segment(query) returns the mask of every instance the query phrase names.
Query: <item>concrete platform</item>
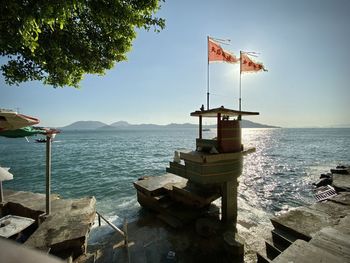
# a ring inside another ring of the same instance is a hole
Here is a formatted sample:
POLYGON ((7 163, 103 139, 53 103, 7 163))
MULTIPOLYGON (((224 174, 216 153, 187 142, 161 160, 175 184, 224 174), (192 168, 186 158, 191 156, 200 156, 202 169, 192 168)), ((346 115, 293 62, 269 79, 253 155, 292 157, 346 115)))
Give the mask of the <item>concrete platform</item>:
POLYGON ((136 263, 151 262, 230 262, 224 260, 236 260, 233 262, 241 262, 243 255, 235 255, 233 251, 243 252, 243 248, 237 240, 241 240, 233 233, 224 231, 219 221, 212 221, 213 225, 217 224, 216 231, 209 236, 204 237, 197 234, 194 225, 189 225, 180 229, 173 229, 160 220, 153 214, 148 215, 134 222, 128 224, 128 229, 129 243, 127 247, 123 245, 122 237, 116 233, 104 238, 108 245, 103 247, 91 247, 90 254, 81 257, 76 260, 77 263, 97 262, 95 263, 124 262, 136 263), (175 252, 175 259, 169 259, 168 252, 175 252))
POLYGON ((95 206, 96 201, 94 197, 87 197, 79 199, 59 199, 57 195, 54 195, 51 203, 51 214, 47 216, 44 222, 40 224, 41 218, 45 211, 45 195, 28 192, 6 191, 4 192, 6 204, 1 209, 2 214, 7 213, 33 218, 37 224, 37 228, 31 236, 26 241, 24 245, 28 247, 39 249, 64 258, 71 256, 74 258, 86 252, 87 240, 90 228, 94 221, 96 211, 95 206))

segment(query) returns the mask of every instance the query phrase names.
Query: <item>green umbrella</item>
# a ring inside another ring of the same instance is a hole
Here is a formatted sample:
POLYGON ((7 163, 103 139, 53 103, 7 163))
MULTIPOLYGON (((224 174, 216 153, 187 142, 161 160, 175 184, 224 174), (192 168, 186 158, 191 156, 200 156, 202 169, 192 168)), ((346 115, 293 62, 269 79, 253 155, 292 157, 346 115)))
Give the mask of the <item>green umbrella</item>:
POLYGON ((10 130, 0 131, 0 136, 2 136, 10 138, 18 138, 22 137, 31 136, 39 134, 47 134, 47 129, 45 129, 38 127, 27 126, 19 129, 14 130, 10 130))

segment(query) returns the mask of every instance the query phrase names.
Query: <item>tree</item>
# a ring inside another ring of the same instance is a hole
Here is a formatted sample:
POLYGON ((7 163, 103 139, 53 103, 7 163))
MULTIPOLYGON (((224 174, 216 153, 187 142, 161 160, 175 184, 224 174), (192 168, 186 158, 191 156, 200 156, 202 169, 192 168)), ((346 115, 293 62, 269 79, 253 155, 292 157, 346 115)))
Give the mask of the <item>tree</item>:
POLYGON ((104 74, 106 69, 111 69, 116 62, 126 60, 126 52, 130 50, 133 40, 136 36, 136 28, 142 28, 148 30, 152 27, 157 33, 166 26, 164 19, 155 17, 155 12, 159 10, 161 0, 72 0, 68 1, 58 0, 3 0, 0 5, 0 55, 7 57, 6 64, 2 65, 1 69, 7 83, 11 85, 31 80, 38 80, 55 87, 72 86, 77 88, 84 74, 104 74))

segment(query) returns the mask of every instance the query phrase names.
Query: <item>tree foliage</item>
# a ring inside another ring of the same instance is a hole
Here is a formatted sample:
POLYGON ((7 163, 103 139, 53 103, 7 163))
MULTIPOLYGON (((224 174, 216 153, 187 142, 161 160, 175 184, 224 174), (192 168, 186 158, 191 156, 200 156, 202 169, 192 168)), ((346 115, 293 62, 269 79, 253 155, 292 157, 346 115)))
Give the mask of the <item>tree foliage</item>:
POLYGON ((159 9, 161 0, 72 0, 68 1, 58 0, 2 0, 0 6, 0 55, 8 58, 6 64, 2 65, 1 69, 7 83, 11 85, 31 80, 39 80, 55 87, 72 86, 77 87, 84 74, 104 74, 105 70, 112 68, 116 62, 126 60, 126 52, 130 50, 133 40, 136 36, 136 28, 142 28, 148 30, 152 28, 158 33, 165 25, 164 19, 155 17, 155 12, 159 9))

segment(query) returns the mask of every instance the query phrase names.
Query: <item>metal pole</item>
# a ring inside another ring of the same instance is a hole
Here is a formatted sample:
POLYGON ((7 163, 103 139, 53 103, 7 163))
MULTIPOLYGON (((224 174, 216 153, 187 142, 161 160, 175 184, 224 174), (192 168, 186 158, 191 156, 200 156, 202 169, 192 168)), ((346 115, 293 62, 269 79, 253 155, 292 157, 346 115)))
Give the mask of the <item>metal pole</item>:
MULTIPOLYGON (((242 65, 242 51, 240 51, 240 73, 239 88, 239 111, 241 111, 241 81, 242 65)), ((238 119, 241 120, 241 115, 240 116, 239 114, 238 119)))
POLYGON ((207 110, 209 110, 209 36, 207 36, 207 47, 208 53, 207 57, 208 55, 207 71, 207 110))
POLYGON ((46 136, 46 215, 50 215, 51 211, 51 188, 50 190, 51 184, 51 136, 46 136))

